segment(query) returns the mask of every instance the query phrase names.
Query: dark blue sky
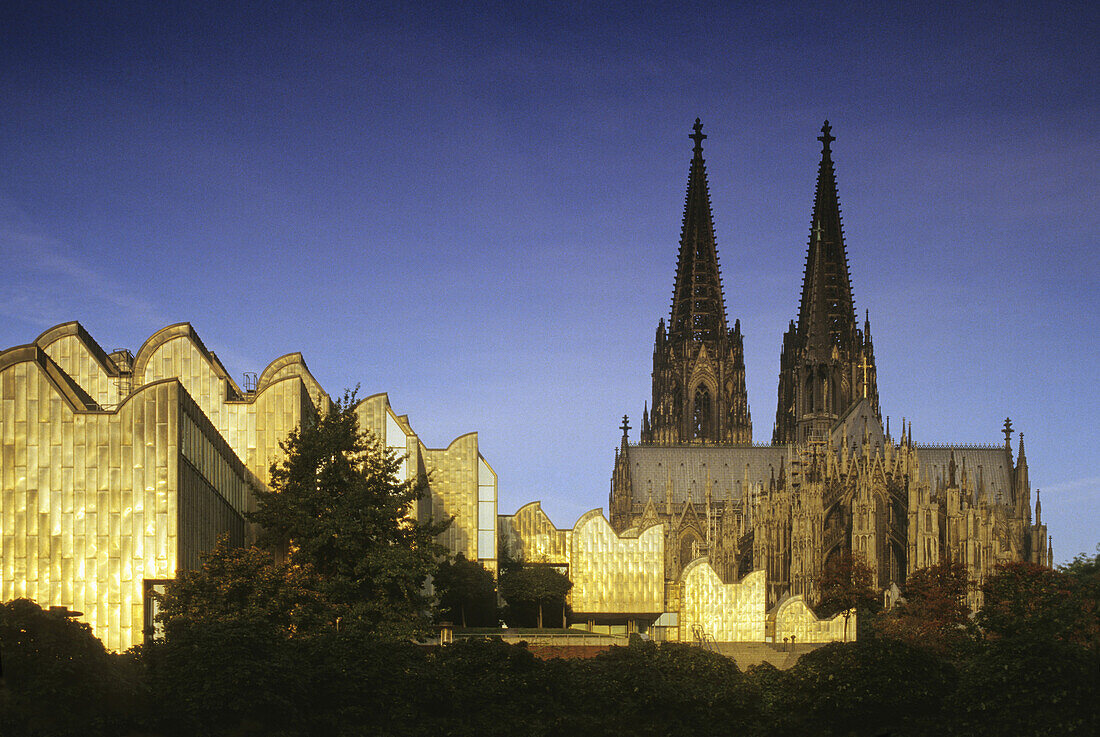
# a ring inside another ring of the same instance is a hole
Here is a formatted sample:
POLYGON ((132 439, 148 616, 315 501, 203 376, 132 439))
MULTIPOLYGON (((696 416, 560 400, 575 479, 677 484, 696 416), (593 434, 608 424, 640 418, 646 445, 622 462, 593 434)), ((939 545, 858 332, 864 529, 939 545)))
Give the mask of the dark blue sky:
POLYGON ((1099 391, 1100 157, 1100 13, 1090 3, 846 4, 842 10, 799 4, 371 4, 371 10, 315 3, 191 4, 5 5, 0 13, 0 347, 26 343, 49 325, 78 318, 107 349, 137 346, 166 323, 189 320, 235 376, 297 349, 330 392, 361 384, 361 395, 385 391, 431 447, 474 429, 499 477, 502 513, 538 498, 561 527, 606 500, 620 417, 628 412, 635 427, 649 393, 653 332, 671 297, 694 117, 701 116, 728 311, 742 322, 756 440, 771 438, 781 333, 796 314, 823 120, 830 119, 856 306, 871 311, 883 410, 925 442, 998 442, 1006 414, 1026 433, 1032 483, 1041 489, 1058 561, 1093 549, 1100 537, 1099 391))

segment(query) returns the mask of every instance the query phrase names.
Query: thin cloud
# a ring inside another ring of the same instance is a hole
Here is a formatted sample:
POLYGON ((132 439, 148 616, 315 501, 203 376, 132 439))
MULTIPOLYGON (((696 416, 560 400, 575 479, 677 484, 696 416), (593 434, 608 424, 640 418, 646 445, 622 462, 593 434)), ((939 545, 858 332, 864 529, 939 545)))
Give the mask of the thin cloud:
POLYGON ((1053 494, 1061 498, 1083 498, 1095 496, 1100 496, 1100 476, 1094 476, 1063 482, 1039 488, 1041 492, 1053 494))
POLYGON ((124 313, 128 319, 156 325, 165 324, 162 311, 157 305, 133 295, 130 286, 74 255, 76 248, 57 239, 9 224, 0 224, 0 251, 16 273, 22 271, 22 277, 6 285, 7 299, 0 301, 0 313, 42 327, 49 327, 61 317, 86 314, 97 302, 103 307, 124 313))

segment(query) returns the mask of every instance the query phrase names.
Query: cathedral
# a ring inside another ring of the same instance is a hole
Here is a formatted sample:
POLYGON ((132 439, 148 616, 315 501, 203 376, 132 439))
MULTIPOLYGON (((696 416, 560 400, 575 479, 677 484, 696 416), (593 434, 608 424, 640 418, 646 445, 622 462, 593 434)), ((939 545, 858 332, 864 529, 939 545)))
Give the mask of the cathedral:
POLYGON ((702 125, 697 118, 690 138, 694 141, 669 322, 658 322, 653 355, 652 401, 643 408, 639 444, 630 443, 624 416, 622 441, 616 453, 609 500, 610 524, 619 534, 660 525, 665 534, 664 579, 675 582, 694 560, 705 557, 724 582, 731 583, 758 569, 766 572, 768 607, 788 596, 818 597, 816 585, 826 566, 846 552, 870 567, 878 590, 903 584, 908 572, 946 559, 964 563, 977 584, 999 562, 1023 560, 1049 566, 1052 558, 1037 492, 1033 510, 1022 432, 1014 450, 1011 421, 1005 419, 1003 444, 961 445, 914 443, 911 425, 894 437, 879 407, 876 365, 869 316, 859 325, 851 286, 831 146, 835 139, 826 120, 818 139, 822 144, 800 303, 782 341, 775 419, 771 444, 753 444, 740 320, 728 326, 703 151, 702 125))

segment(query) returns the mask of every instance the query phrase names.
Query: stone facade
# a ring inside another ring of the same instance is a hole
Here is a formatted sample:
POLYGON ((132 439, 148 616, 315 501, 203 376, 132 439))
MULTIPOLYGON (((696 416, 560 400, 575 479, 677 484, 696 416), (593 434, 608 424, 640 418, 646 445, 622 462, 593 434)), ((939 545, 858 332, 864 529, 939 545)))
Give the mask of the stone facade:
POLYGON ((877 588, 903 584, 908 571, 946 559, 964 562, 977 585, 999 562, 1024 560, 1050 566, 1052 556, 1036 493, 1034 521, 1023 435, 1013 449, 1011 423, 1006 419, 1004 444, 959 446, 913 443, 913 428, 905 424, 896 438, 882 418, 869 316, 857 325, 842 228, 828 122, 824 128, 800 306, 782 342, 776 420, 770 445, 752 445, 748 411, 729 413, 743 401, 743 362, 739 323, 728 333, 703 162, 700 125, 697 120, 669 331, 660 322, 654 350, 652 403, 642 409, 641 443, 630 443, 627 419, 614 463, 609 504, 611 526, 619 531, 661 523, 666 534, 666 579, 675 582, 693 561, 703 557, 723 582, 732 583, 757 570, 765 571, 768 606, 792 595, 815 601, 820 573, 837 555, 848 551, 871 567, 877 588), (710 398, 728 395, 735 399, 725 405, 710 398), (718 382, 733 377, 727 393, 718 382))

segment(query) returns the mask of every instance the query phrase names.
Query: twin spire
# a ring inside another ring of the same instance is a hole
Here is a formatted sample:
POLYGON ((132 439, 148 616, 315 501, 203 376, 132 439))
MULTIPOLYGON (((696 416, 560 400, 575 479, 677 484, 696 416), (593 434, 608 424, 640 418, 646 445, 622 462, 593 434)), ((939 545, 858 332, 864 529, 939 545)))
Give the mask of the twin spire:
POLYGON ((705 165, 702 155, 702 141, 708 137, 702 133, 702 124, 697 117, 690 137, 694 142, 693 156, 690 167, 678 260, 669 328, 669 338, 673 340, 716 340, 727 334, 727 323, 705 165))
MULTIPOLYGON (((732 332, 728 327, 702 143, 707 138, 697 118, 689 137, 693 143, 670 319, 667 334, 662 323, 658 328, 654 356, 652 408, 643 420, 642 442, 664 443, 701 442, 734 443, 752 442, 751 427, 745 390, 742 338, 738 325, 732 332)), ((818 138, 822 147, 798 317, 785 337, 779 380, 779 398, 773 442, 788 442, 821 436, 857 401, 865 398, 878 413, 877 382, 868 323, 862 331, 857 326, 830 145, 836 140, 826 120, 818 138)))
POLYGON ((690 138, 694 144, 688 181, 670 320, 667 333, 662 319, 657 330, 654 349, 652 408, 642 412, 642 443, 668 445, 688 443, 719 444, 751 443, 752 433, 745 386, 742 338, 738 324, 732 331, 728 329, 702 145, 706 137, 697 118, 690 138))
POLYGON ((807 348, 829 351, 833 345, 851 345, 855 339, 857 327, 836 184, 830 145, 836 139, 831 134, 831 127, 826 119, 818 139, 823 145, 815 194, 809 243, 797 327, 797 332, 807 348))
MULTIPOLYGON (((843 233, 834 167, 831 157, 831 143, 836 140, 826 120, 821 130, 822 156, 819 168, 797 327, 799 336, 806 347, 830 349, 833 344, 852 344, 856 337, 857 324, 843 233)), ((690 138, 694 143, 686 197, 668 337, 675 339, 714 340, 728 331, 705 164, 702 154, 702 141, 707 138, 697 117, 690 138)))

